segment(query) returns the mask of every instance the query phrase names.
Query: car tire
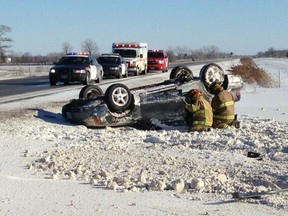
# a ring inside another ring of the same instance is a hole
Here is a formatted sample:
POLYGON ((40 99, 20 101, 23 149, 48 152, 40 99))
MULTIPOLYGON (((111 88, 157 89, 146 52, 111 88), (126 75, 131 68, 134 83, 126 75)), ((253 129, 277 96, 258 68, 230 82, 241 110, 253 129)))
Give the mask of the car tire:
POLYGON ((135 72, 134 73, 135 76, 139 76, 140 72, 140 69, 137 67, 135 72))
POLYGON ((170 74, 170 79, 173 79, 181 77, 181 75, 185 74, 183 73, 188 73, 192 79, 193 77, 193 73, 188 67, 184 66, 177 66, 173 68, 170 74))
POLYGON ((146 75, 147 73, 147 69, 145 65, 145 68, 142 72, 143 75, 146 75))
POLYGON ((57 80, 52 78, 50 78, 49 83, 50 81, 50 86, 56 86, 57 82, 57 80))
POLYGON ((100 83, 102 81, 103 77, 103 73, 101 70, 98 77, 99 78, 95 80, 96 83, 100 83))
POLYGON ((208 63, 201 68, 200 73, 200 79, 201 81, 204 85, 207 91, 209 92, 210 88, 210 86, 215 82, 219 82, 217 83, 223 84, 225 78, 223 69, 217 64, 213 63, 208 63))
POLYGON ((120 71, 118 75, 116 77, 117 79, 121 79, 123 76, 122 75, 122 71, 120 71))
POLYGON ((168 72, 168 68, 164 68, 166 69, 162 70, 163 73, 168 72))
POLYGON ((80 92, 79 95, 79 99, 95 98, 101 95, 103 95, 103 91, 102 90, 99 86, 93 85, 88 85, 84 87, 83 87, 80 92))
POLYGON ((133 96, 132 95, 129 89, 126 85, 118 83, 119 84, 114 84, 108 87, 105 93, 105 101, 108 108, 113 112, 122 112, 126 110, 130 107, 133 100, 132 99, 133 96))

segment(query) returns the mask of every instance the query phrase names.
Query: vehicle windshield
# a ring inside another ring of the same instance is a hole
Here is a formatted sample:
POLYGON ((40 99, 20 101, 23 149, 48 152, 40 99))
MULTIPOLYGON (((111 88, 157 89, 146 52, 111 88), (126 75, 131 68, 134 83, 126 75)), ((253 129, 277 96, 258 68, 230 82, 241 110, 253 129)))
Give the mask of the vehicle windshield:
POLYGON ((164 56, 162 52, 148 52, 148 59, 149 57, 152 58, 163 58, 164 56))
POLYGON ((113 57, 100 57, 96 60, 101 64, 106 63, 121 63, 119 58, 113 57))
POLYGON ((78 65, 85 64, 89 63, 89 58, 87 57, 78 57, 74 56, 76 57, 63 57, 59 60, 58 64, 63 64, 74 65, 78 65))
POLYGON ((116 49, 115 48, 114 53, 117 53, 123 57, 131 58, 135 58, 136 56, 136 50, 124 49, 116 49))

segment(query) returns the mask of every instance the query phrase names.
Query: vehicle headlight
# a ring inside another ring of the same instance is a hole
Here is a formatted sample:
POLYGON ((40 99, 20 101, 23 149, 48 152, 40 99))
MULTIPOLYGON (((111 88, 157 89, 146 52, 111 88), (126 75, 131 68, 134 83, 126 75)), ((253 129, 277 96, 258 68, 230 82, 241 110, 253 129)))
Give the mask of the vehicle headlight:
POLYGON ((50 72, 51 73, 55 73, 57 71, 55 69, 51 69, 50 72))
POLYGON ((159 60, 159 63, 162 64, 163 62, 163 60, 159 60))
POLYGON ((73 70, 74 73, 84 73, 87 72, 83 69, 79 70, 81 69, 77 70, 73 70))

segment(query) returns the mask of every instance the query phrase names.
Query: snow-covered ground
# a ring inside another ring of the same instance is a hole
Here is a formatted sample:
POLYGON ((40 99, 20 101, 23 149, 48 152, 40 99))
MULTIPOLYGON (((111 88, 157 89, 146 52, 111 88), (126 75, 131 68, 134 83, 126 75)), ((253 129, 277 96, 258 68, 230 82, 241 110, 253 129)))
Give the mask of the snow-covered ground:
MULTIPOLYGON (((73 98, 77 98, 79 90, 73 90, 68 92, 6 104, 0 104, 0 134, 1 138, 0 149, 0 215, 174 215, 286 215, 288 207, 288 194, 273 195, 243 202, 232 199, 231 193, 238 191, 262 191, 278 188, 288 188, 288 137, 287 133, 288 119, 288 59, 254 59, 257 65, 265 70, 278 82, 280 77, 279 88, 263 88, 256 85, 244 84, 241 101, 235 105, 241 125, 241 129, 215 130, 203 133, 188 133, 185 127, 166 127, 158 131, 143 131, 128 127, 99 129, 95 130, 80 126, 71 125, 61 117, 61 106, 73 98), (264 156, 262 160, 247 157, 248 151, 259 152, 264 156)), ((235 64, 239 64, 239 60, 218 63, 225 71, 235 64)), ((151 82, 159 82, 168 78, 168 73, 156 74, 151 82)), ((195 75, 200 71, 201 66, 192 66, 195 75)), ((128 86, 137 85, 134 79, 128 86)))

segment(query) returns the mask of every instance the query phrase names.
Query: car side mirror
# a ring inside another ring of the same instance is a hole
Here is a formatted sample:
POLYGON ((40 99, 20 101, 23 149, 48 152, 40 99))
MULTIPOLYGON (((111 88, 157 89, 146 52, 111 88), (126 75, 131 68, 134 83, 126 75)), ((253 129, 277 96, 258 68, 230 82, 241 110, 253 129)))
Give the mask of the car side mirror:
POLYGON ((140 54, 140 58, 143 58, 143 54, 140 54))

